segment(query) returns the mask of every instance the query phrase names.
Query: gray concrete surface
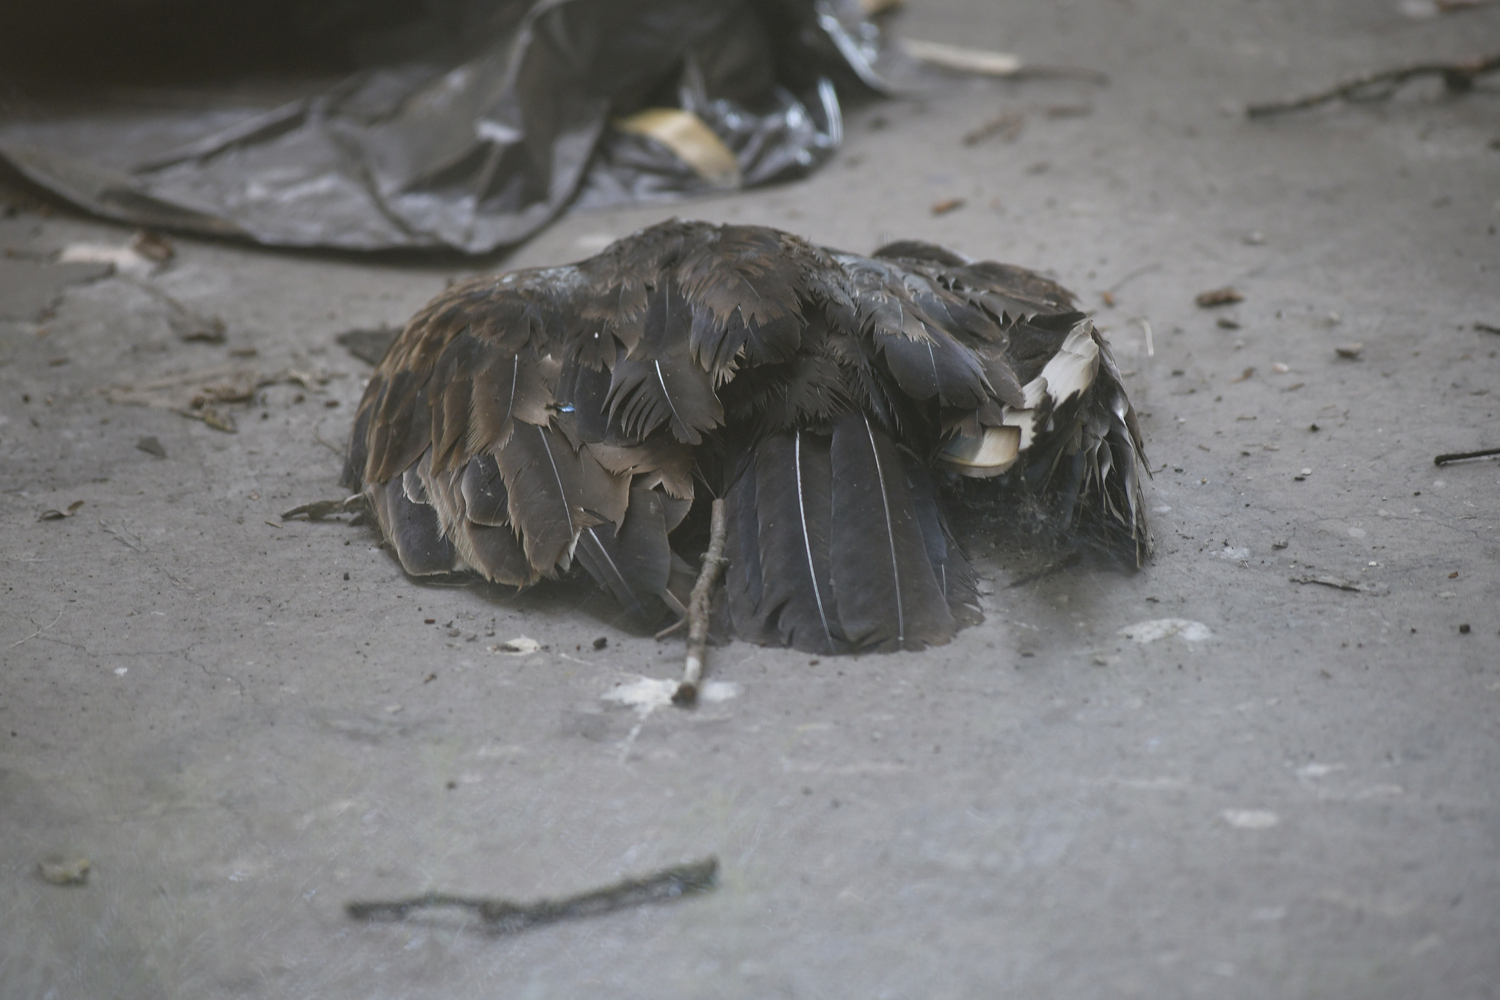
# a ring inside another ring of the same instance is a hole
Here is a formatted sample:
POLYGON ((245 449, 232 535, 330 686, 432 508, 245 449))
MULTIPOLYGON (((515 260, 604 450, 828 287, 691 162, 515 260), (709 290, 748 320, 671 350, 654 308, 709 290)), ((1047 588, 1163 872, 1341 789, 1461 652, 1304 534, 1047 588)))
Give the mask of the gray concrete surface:
MULTIPOLYGON (((928 653, 829 659, 736 644, 715 651, 710 670, 733 696, 694 710, 631 708, 604 699, 620 686, 678 671, 681 645, 620 633, 599 600, 412 585, 366 529, 279 520, 292 503, 332 495, 349 418, 368 369, 332 341, 339 330, 403 321, 458 269, 273 253, 181 239, 168 267, 62 287, 50 315, 7 291, 0 343, 0 990, 3 998, 848 997, 1224 997, 1495 998, 1500 987, 1500 464, 1433 465, 1434 454, 1500 444, 1500 334, 1500 257, 1500 86, 1457 99, 1418 85, 1391 101, 1250 124, 1234 105, 1302 92, 1374 68, 1500 49, 1500 7, 1414 21, 1385 0, 1035 3, 924 0, 904 20, 908 36, 1019 51, 1033 61, 1103 69, 1108 86, 1063 79, 964 83, 926 102, 872 106, 851 113, 847 151, 808 183, 677 207, 682 215, 773 224, 853 250, 905 235, 1046 269, 1085 295, 1114 343, 1148 439, 1157 558, 1138 576, 1082 568, 1010 589, 1019 567, 980 538, 970 544, 989 581, 985 624, 928 653), (524 898, 561 895, 712 852, 723 861, 722 888, 701 898, 494 938, 450 915, 402 924, 354 924, 343 902, 437 889, 524 898), (283 378, 224 408, 235 434, 102 391, 231 366, 283 378), (227 327, 225 344, 181 340, 164 294, 227 327), (86 886, 47 884, 36 864, 57 851, 90 859, 86 886), (1019 135, 965 146, 963 135, 1008 110, 1025 114, 1019 135), (1245 301, 1203 311, 1194 294, 1229 283, 1245 301), (1139 623, 1164 618, 1200 624, 1148 642, 1139 623), (524 634, 548 648, 514 657, 489 648, 524 634)), ((22 208, 0 231, 19 264, 76 243, 126 244, 129 231, 36 206, 13 190, 22 208)), ((650 208, 571 217, 505 262, 526 265, 575 258, 672 210, 650 208)))

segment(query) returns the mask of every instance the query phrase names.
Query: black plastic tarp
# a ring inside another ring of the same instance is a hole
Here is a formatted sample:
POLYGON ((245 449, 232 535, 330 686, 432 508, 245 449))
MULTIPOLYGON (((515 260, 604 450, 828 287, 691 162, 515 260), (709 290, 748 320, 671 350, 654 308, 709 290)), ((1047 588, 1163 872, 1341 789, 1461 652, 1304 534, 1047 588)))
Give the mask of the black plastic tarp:
POLYGON ((167 0, 112 0, 137 7, 113 40, 96 1, 62 0, 74 21, 0 24, 11 40, 5 94, 0 100, 0 156, 30 179, 92 212, 137 224, 240 237, 270 245, 352 249, 449 248, 479 254, 520 243, 569 207, 674 198, 725 187, 760 185, 802 176, 828 159, 841 140, 839 89, 892 91, 908 67, 853 0, 465 0, 402 10, 398 2, 332 5, 312 22, 295 7, 267 7, 264 18, 226 24, 167 0))

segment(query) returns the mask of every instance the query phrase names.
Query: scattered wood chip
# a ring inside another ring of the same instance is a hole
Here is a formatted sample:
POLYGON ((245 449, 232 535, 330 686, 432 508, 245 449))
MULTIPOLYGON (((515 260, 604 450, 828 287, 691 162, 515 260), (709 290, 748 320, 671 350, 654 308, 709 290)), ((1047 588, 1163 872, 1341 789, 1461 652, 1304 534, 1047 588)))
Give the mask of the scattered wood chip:
POLYGON ((232 414, 214 405, 203 405, 202 407, 184 414, 185 415, 200 420, 210 427, 228 433, 237 433, 237 424, 232 414))
POLYGON ((1231 380, 1231 383, 1237 383, 1245 381, 1254 376, 1257 370, 1253 365, 1245 368, 1237 378, 1231 380))
POLYGON ((965 134, 962 140, 965 145, 972 146, 998 135, 1006 143, 1013 142, 1019 136, 1025 121, 1025 115, 1019 112, 1005 112, 965 134))
POLYGON ((126 405, 137 405, 170 410, 188 418, 202 421, 215 429, 232 432, 237 428, 234 417, 224 404, 250 403, 258 389, 268 385, 287 382, 311 388, 325 384, 344 373, 310 372, 292 369, 271 373, 243 367, 220 367, 179 373, 135 384, 110 386, 100 391, 109 402, 126 405))
POLYGON ((966 203, 965 199, 956 197, 943 200, 936 203, 931 206, 931 211, 933 215, 938 216, 944 215, 963 207, 966 203))
POLYGON ((72 502, 65 510, 50 509, 45 511, 39 516, 38 521, 44 521, 58 520, 74 516, 85 503, 82 499, 72 502))
POLYGON ((1328 574, 1305 574, 1290 577, 1290 582, 1308 585, 1318 585, 1350 592, 1373 593, 1377 592, 1377 588, 1360 582, 1328 574))
POLYGON ((1357 359, 1362 351, 1364 346, 1361 342, 1350 342, 1335 346, 1335 352, 1337 356, 1347 359, 1357 359))
POLYGON ((1500 334, 1500 326, 1498 326, 1482 322, 1475 322, 1472 327, 1477 331, 1482 332, 1486 332, 1494 334, 1500 334))
POLYGON ((1199 293, 1195 298, 1196 304, 1202 308, 1211 308, 1236 303, 1243 301, 1244 296, 1231 285, 1199 293))
POLYGON ((1242 328, 1238 320, 1232 317, 1225 316, 1217 318, 1217 326, 1224 329, 1236 330, 1242 328))
POLYGON ((934 66, 959 72, 990 76, 1013 76, 1022 70, 1021 59, 1013 54, 957 46, 913 39, 905 39, 902 44, 907 54, 918 61, 934 66))
POLYGON ((38 863, 38 872, 43 880, 54 885, 82 885, 86 883, 91 864, 87 857, 80 855, 51 855, 38 863))
POLYGON ((136 447, 140 450, 161 459, 165 459, 167 455, 166 449, 156 436, 143 436, 138 439, 136 447))
POLYGON ((490 651, 515 656, 524 656, 537 652, 541 647, 540 643, 530 637, 519 636, 489 647, 490 651))
POLYGON ((1049 118, 1057 119, 1088 116, 1092 114, 1093 108, 1087 104, 1059 104, 1046 107, 1046 113, 1049 118))

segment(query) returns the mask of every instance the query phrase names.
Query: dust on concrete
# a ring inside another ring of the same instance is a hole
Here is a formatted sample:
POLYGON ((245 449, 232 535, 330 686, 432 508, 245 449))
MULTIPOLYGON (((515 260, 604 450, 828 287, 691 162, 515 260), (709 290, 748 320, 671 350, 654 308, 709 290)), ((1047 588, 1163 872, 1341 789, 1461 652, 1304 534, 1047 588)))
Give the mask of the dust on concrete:
POLYGON ((1033 62, 1103 69, 1108 86, 1067 78, 962 83, 932 100, 854 110, 840 157, 806 183, 681 206, 572 216, 496 267, 562 262, 668 214, 775 225, 854 251, 909 236, 1048 270, 1082 295, 1113 342, 1147 439, 1156 561, 1136 576, 1078 566, 1014 588, 1005 550, 973 537, 987 622, 923 654, 820 658, 738 644, 714 650, 710 675, 737 693, 691 711, 642 707, 619 692, 678 672, 682 647, 619 632, 606 600, 555 586, 525 595, 409 583, 367 529, 278 518, 291 505, 336 494, 341 450, 368 366, 335 342, 339 332, 397 325, 459 273, 454 266, 264 252, 174 237, 175 257, 145 277, 47 269, 68 244, 130 245, 130 230, 25 205, 0 232, 35 277, 0 312, 0 769, 0 992, 7 996, 1187 996, 1495 997, 1500 979, 1500 538, 1500 463, 1433 466, 1433 455, 1499 445, 1500 96, 1489 83, 1460 98, 1415 86, 1392 100, 1248 123, 1236 108, 1390 65, 1465 55, 1500 33, 1500 8, 1413 21, 1392 3, 1004 4, 933 0, 906 16, 907 35, 1022 52, 1033 62), (357 925, 342 904, 440 890, 514 898, 559 897, 710 853, 722 859, 722 890, 700 899, 492 940, 460 924, 357 925), (261 385, 233 407, 234 434, 172 411, 110 402, 104 390, 218 367, 328 375, 261 385), (224 319, 224 342, 183 339, 146 283, 192 313, 224 319), (48 884, 37 866, 51 856, 88 858, 86 884, 48 884), (1193 297, 1229 285, 1244 298, 1208 311, 1193 297), (964 138, 1005 115, 1025 125, 966 145, 964 138), (522 656, 497 651, 520 635, 539 647, 522 656))

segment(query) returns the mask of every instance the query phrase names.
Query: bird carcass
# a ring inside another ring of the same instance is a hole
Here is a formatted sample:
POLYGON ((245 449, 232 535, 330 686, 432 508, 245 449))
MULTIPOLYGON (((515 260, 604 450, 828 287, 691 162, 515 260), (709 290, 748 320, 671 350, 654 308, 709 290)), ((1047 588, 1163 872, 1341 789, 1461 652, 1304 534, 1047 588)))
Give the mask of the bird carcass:
POLYGON ((345 484, 364 494, 405 572, 415 577, 468 572, 521 588, 580 566, 644 628, 681 613, 693 575, 687 560, 703 550, 709 500, 724 499, 727 618, 739 638, 818 652, 912 649, 945 642, 978 617, 973 573, 949 526, 945 504, 965 482, 1001 482, 1069 537, 1088 538, 1133 568, 1151 551, 1138 471, 1143 456, 1137 421, 1108 348, 1067 290, 1017 266, 971 260, 931 244, 903 240, 864 256, 823 248, 773 228, 671 221, 641 231, 574 265, 511 272, 455 284, 415 316, 382 359, 357 410, 345 484))

